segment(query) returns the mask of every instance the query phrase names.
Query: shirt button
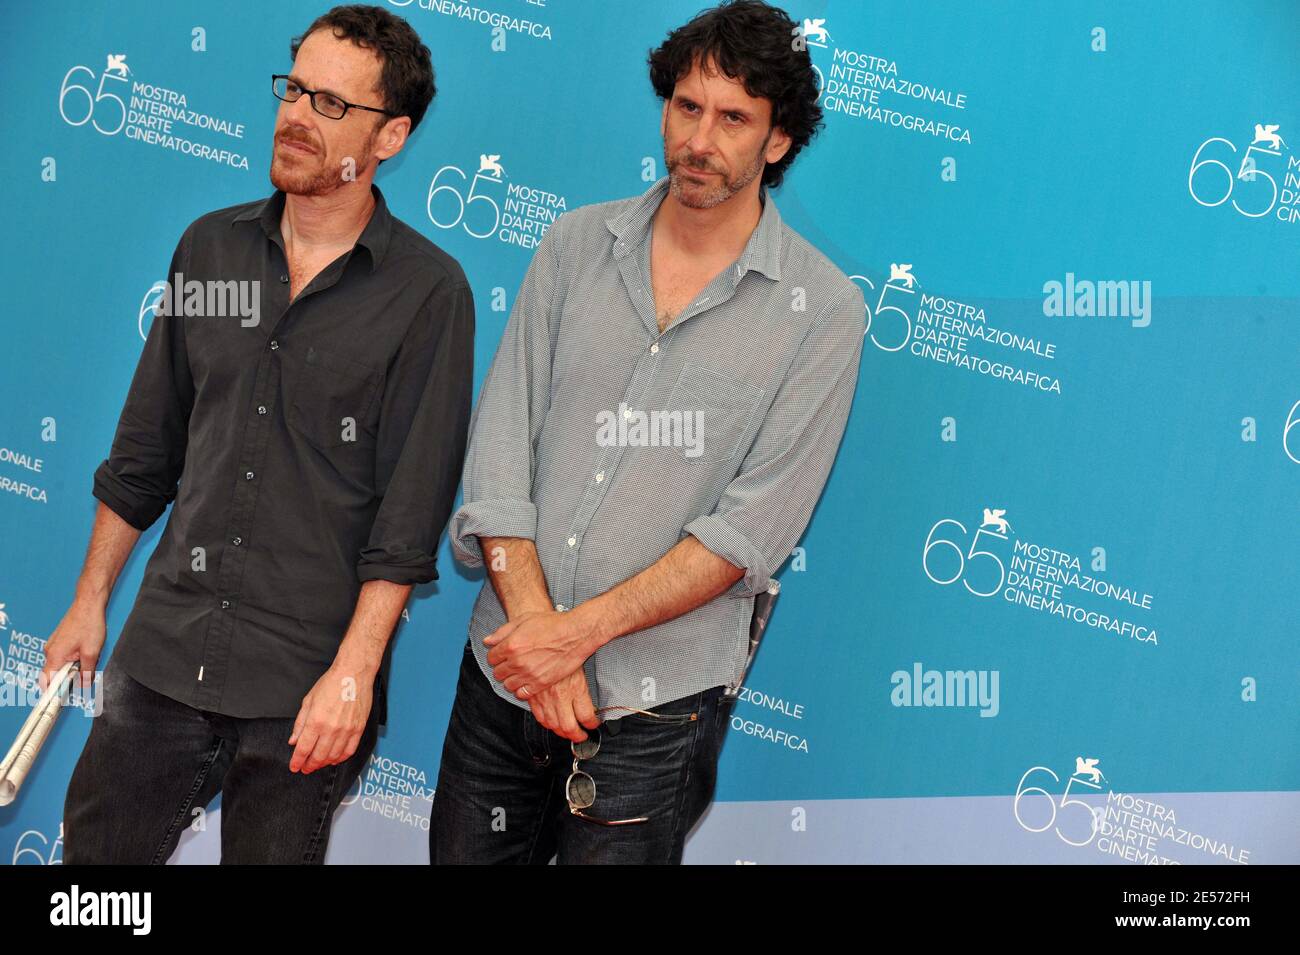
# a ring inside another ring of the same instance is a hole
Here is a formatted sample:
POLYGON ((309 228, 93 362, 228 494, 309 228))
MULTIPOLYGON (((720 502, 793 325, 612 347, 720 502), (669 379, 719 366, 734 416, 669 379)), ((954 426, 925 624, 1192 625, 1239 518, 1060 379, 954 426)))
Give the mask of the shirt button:
POLYGON ((604 471, 596 473, 595 478, 596 482, 599 483, 603 481, 604 477, 604 471))
POLYGON ((259 405, 256 412, 260 415, 264 415, 267 414, 267 408, 263 405, 259 405))
POLYGON ((280 277, 280 283, 287 283, 289 280, 289 276, 283 273, 280 277))
POLYGON ((630 420, 633 414, 632 410, 629 408, 625 408, 624 413, 624 418, 630 420))
POLYGON ((232 544, 235 546, 239 546, 242 542, 242 538, 237 536, 232 539, 232 544))
POLYGON ((554 606, 556 610, 562 612, 566 610, 566 607, 562 604, 558 603, 554 606))
POLYGON ((230 602, 227 600, 222 600, 221 605, 222 609, 230 609, 230 602))
POLYGON ((571 547, 576 546, 577 538, 571 536, 568 540, 568 545, 571 547))
POLYGON ((278 340, 272 340, 269 344, 270 350, 274 350, 278 349, 278 340))
POLYGON ((254 472, 250 471, 245 474, 246 480, 251 480, 255 477, 254 472))
POLYGON ((650 352, 653 354, 657 354, 659 347, 657 343, 651 345, 650 352))

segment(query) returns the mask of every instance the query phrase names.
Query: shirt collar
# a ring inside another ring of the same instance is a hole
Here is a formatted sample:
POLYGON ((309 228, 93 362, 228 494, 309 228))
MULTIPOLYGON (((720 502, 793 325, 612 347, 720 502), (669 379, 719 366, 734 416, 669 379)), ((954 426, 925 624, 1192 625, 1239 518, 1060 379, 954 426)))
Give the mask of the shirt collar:
MULTIPOLYGON (((389 245, 392 231, 392 216, 388 209, 385 198, 379 188, 372 183, 371 191, 376 203, 370 219, 357 240, 357 244, 365 247, 370 254, 372 272, 379 267, 389 245)), ((286 197, 282 190, 277 189, 271 196, 234 218, 231 222, 257 221, 267 236, 273 239, 280 235, 280 224, 286 197)))
MULTIPOLYGON (((783 222, 766 186, 760 186, 760 198, 763 208, 759 221, 737 261, 737 270, 732 274, 733 285, 749 270, 757 270, 773 280, 780 280, 780 253, 783 222)), ((654 214, 668 192, 669 178, 666 174, 619 215, 606 219, 606 225, 614 236, 613 253, 615 259, 623 258, 648 237, 654 214)))

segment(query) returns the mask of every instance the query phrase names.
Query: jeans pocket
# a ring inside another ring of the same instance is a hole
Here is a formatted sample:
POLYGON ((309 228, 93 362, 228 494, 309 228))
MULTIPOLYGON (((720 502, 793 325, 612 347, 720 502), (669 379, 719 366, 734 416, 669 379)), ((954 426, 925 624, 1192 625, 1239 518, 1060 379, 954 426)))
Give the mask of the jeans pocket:
POLYGON ((634 724, 649 726, 680 726, 698 722, 700 715, 704 693, 697 693, 639 712, 634 711, 622 718, 634 724))

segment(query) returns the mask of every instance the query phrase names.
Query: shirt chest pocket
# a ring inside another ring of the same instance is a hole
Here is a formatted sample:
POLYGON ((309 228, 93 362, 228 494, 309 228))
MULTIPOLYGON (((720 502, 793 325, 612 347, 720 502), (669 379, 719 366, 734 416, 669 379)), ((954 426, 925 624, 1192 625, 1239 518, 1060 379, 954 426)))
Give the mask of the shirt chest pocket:
POLYGON ((734 457, 748 431, 766 393, 761 389, 718 373, 700 365, 689 363, 683 366, 668 399, 669 410, 682 412, 681 433, 683 437, 681 452, 686 460, 713 463, 728 461, 734 457))
POLYGON ((376 432, 369 418, 379 384, 380 375, 365 365, 339 354, 309 346, 299 370, 288 422, 318 447, 328 448, 372 443, 376 432))

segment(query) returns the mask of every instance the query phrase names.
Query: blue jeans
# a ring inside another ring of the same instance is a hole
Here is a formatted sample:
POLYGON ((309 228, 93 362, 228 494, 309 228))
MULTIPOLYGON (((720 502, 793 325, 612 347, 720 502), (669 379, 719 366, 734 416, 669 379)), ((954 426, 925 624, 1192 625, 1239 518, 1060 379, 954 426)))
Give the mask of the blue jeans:
POLYGON ((374 749, 378 728, 374 709, 356 752, 343 763, 322 767, 309 774, 289 772, 293 718, 236 718, 196 709, 156 692, 133 680, 110 659, 103 676, 104 707, 97 717, 69 782, 64 809, 64 864, 103 863, 164 864, 173 853, 183 831, 219 792, 221 796, 221 863, 320 864, 325 854, 334 812, 374 749))
POLYGON ((430 826, 430 861, 435 864, 466 863, 546 864, 555 855, 557 863, 679 864, 687 834, 707 809, 715 789, 716 769, 734 700, 723 696, 723 687, 715 687, 647 710, 659 718, 632 713, 601 725, 599 752, 578 765, 595 780, 595 800, 585 813, 605 821, 645 816, 649 821, 619 826, 604 826, 571 814, 564 790, 574 762, 569 741, 541 726, 529 710, 501 698, 480 670, 467 642, 441 761, 430 826))

